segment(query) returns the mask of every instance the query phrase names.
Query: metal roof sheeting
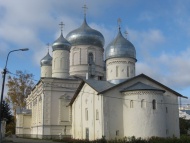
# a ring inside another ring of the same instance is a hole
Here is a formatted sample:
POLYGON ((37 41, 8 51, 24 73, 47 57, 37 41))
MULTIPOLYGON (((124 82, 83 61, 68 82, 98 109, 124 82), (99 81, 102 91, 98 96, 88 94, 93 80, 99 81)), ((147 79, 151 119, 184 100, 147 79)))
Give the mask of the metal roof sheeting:
POLYGON ((161 91, 165 92, 165 91, 158 88, 156 88, 152 86, 145 84, 141 82, 138 82, 128 87, 123 89, 123 90, 120 91, 123 92, 130 91, 141 90, 154 90, 161 91))

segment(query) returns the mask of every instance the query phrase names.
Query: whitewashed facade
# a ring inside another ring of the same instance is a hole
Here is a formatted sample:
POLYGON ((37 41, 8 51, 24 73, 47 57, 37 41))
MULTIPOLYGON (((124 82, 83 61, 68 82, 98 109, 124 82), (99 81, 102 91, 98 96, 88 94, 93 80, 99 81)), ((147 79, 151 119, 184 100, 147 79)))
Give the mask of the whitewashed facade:
POLYGON ((60 37, 52 45, 53 53, 52 57, 48 53, 41 61, 41 78, 32 91, 26 100, 27 109, 17 111, 16 120, 16 134, 21 137, 44 138, 60 138, 65 136, 77 139, 86 139, 93 140, 102 138, 111 139, 135 136, 136 137, 148 138, 153 136, 164 137, 179 137, 179 122, 178 97, 184 97, 173 90, 143 74, 136 76, 136 71, 135 67, 136 61, 136 50, 132 43, 122 36, 119 26, 118 34, 114 40, 104 49, 104 38, 101 33, 89 27, 85 17, 82 25, 68 34, 66 40, 61 33, 60 37), (102 59, 105 51, 105 61, 102 59))
POLYGON ((47 78, 43 79, 43 77, 40 82, 36 85, 35 89, 32 92, 28 97, 26 101, 27 103, 27 109, 31 109, 32 113, 27 115, 23 111, 22 114, 17 113, 17 121, 16 134, 19 136, 23 137, 42 138, 58 138, 60 134, 68 136, 71 136, 71 110, 69 106, 67 106, 69 103, 80 81, 76 79, 63 80, 51 78, 47 78))
POLYGON ((81 86, 80 90, 75 96, 75 97, 71 103, 72 109, 73 118, 72 127, 73 128, 72 133, 74 138, 95 140, 103 136, 107 139, 121 138, 134 136, 137 137, 148 138, 153 136, 164 137, 179 137, 179 122, 178 99, 178 95, 172 90, 148 77, 142 74, 127 81, 112 87, 105 88, 104 91, 98 92, 99 88, 93 85, 99 83, 103 81, 84 80, 83 86, 81 86), (134 85, 139 84, 142 88, 131 90, 121 91, 124 89, 134 85), (145 88, 146 86, 150 86, 149 88, 145 88))

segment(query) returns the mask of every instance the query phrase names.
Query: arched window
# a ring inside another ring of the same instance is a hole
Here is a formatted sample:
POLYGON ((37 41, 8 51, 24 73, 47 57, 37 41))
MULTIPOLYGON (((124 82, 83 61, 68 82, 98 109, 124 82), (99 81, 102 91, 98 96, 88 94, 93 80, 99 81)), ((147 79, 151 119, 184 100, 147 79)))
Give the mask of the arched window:
POLYGON ((85 108, 85 118, 87 122, 88 120, 88 108, 85 108))
POLYGON ((89 53, 88 56, 88 64, 93 64, 93 60, 94 58, 93 53, 89 53))
POLYGON ((155 98, 152 102, 152 107, 154 111, 156 108, 156 101, 155 98))
POLYGON ((145 99, 142 99, 141 102, 141 108, 146 108, 146 103, 145 99))
POLYGON ((127 77, 129 77, 129 66, 127 66, 127 77))
POLYGON ((120 67, 116 66, 116 77, 118 77, 118 72, 119 68, 120 67))
POLYGON ((130 102, 130 108, 133 108, 134 107, 134 103, 132 99, 130 102))

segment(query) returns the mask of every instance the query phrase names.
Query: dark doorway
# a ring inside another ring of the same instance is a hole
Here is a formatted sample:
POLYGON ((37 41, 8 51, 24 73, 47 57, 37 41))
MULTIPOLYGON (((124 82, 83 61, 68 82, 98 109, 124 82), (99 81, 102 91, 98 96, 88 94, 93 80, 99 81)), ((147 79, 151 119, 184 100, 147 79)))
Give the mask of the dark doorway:
POLYGON ((89 140, 89 128, 86 128, 86 140, 89 140))

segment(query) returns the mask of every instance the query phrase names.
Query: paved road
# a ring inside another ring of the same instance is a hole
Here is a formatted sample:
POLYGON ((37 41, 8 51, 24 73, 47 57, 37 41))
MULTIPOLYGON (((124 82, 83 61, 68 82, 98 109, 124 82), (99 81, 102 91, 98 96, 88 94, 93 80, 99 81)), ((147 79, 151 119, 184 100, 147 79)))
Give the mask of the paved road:
POLYGON ((12 143, 10 142, 17 143, 59 143, 54 141, 49 140, 45 140, 35 139, 31 139, 17 138, 13 136, 14 137, 6 137, 3 141, 2 143, 12 143))

